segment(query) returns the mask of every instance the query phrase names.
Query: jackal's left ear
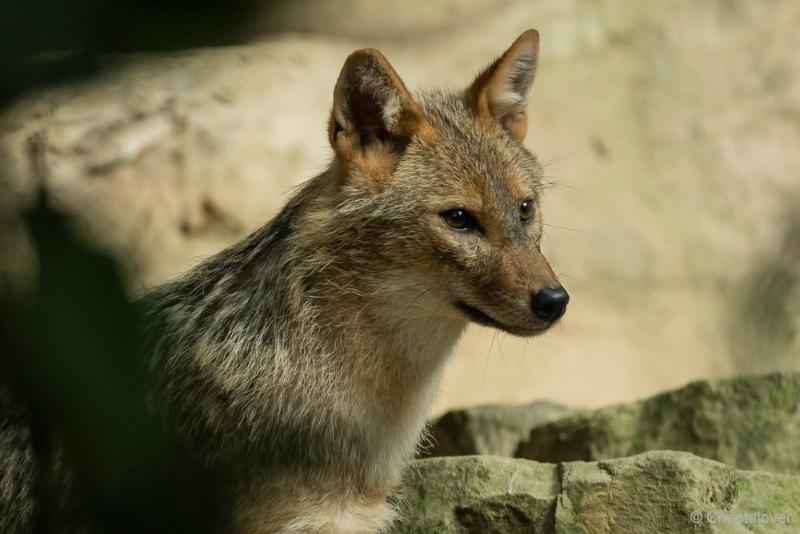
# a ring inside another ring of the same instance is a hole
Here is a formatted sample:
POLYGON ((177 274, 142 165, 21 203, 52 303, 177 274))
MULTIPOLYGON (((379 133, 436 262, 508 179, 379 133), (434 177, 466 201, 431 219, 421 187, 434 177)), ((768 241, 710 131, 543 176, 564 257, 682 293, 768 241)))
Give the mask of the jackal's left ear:
POLYGON ((383 54, 374 49, 361 49, 348 56, 335 87, 333 108, 329 125, 329 141, 339 156, 351 160, 373 148, 383 151, 400 152, 408 143, 413 135, 430 128, 422 110, 412 97, 402 81, 383 54))
POLYGON ((539 54, 539 33, 532 29, 521 34, 507 51, 480 74, 466 92, 466 99, 477 111, 482 119, 496 121, 502 125, 517 142, 522 143, 527 132, 527 104, 529 92, 534 80, 539 54))

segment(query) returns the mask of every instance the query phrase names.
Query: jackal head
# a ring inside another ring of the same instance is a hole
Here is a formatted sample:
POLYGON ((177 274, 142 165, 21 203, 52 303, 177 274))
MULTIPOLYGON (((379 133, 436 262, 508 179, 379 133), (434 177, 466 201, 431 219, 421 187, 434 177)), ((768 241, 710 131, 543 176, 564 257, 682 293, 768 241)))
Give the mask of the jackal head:
POLYGON ((436 91, 412 95, 384 56, 375 49, 358 50, 347 59, 336 85, 328 135, 336 156, 334 166, 338 180, 334 214, 327 221, 335 226, 340 248, 353 261, 370 265, 369 275, 390 280, 410 279, 436 313, 492 326, 517 335, 533 335, 543 332, 564 314, 569 298, 541 252, 542 218, 540 208, 543 170, 535 156, 522 145, 527 129, 526 105, 538 61, 539 37, 535 29, 524 32, 505 53, 485 69, 466 90, 456 92, 436 91))

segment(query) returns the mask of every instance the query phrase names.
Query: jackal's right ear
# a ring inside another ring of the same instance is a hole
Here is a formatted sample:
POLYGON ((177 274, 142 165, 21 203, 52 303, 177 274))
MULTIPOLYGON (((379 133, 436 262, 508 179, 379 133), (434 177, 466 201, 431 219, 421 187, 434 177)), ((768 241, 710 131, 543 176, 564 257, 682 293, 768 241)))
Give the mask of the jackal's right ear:
POLYGON ((429 129, 428 123, 422 110, 413 99, 400 78, 385 57, 376 49, 363 49, 355 52, 348 57, 343 67, 335 87, 333 108, 328 130, 330 143, 337 154, 347 160, 352 160, 364 155, 371 149, 379 149, 375 152, 386 152, 401 153, 414 134, 429 129))
POLYGON ((539 54, 539 33, 535 30, 528 30, 518 37, 508 50, 479 75, 466 92, 467 101, 474 107, 483 120, 498 122, 518 143, 522 143, 527 132, 527 104, 529 92, 534 80, 539 54))

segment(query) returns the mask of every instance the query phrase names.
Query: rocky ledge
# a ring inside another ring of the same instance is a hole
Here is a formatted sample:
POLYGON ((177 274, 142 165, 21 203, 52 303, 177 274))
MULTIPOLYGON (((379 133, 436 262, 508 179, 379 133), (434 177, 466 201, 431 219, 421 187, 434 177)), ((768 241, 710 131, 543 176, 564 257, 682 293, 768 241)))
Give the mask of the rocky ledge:
POLYGON ((592 411, 571 411, 561 407, 539 403, 528 406, 506 407, 496 406, 472 408, 447 413, 432 423, 431 432, 435 442, 426 454, 432 456, 446 456, 470 454, 498 454, 546 462, 589 461, 623 457, 651 450, 680 450, 728 464, 738 468, 800 474, 800 374, 772 374, 723 380, 694 382, 682 388, 655 396, 639 402, 592 411))
POLYGON ((402 516, 391 531, 396 534, 453 533, 593 533, 782 532, 797 532, 800 527, 800 477, 740 470, 684 452, 672 451, 652 451, 622 459, 552 464, 494 456, 439 457, 417 460, 407 474, 405 492, 398 500, 402 516))
POLYGON ((592 411, 578 411, 542 402, 524 406, 484 406, 448 412, 431 424, 432 446, 408 470, 404 493, 397 498, 401 513, 393 533, 573 533, 800 532, 800 374, 774 374, 713 381, 701 381, 639 402, 592 411))

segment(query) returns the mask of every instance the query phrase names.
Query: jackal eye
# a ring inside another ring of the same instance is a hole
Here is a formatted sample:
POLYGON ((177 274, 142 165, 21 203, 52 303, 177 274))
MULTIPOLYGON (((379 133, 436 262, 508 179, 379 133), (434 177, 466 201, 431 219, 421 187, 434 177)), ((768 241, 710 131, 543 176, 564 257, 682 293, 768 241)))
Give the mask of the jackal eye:
POLYGON ((454 229, 464 231, 472 229, 476 226, 475 219, 465 210, 458 208, 446 211, 441 214, 447 224, 454 229))
POLYGON ((534 213, 535 209, 534 204, 532 199, 525 199, 520 206, 520 219, 524 222, 529 221, 532 217, 534 213))

